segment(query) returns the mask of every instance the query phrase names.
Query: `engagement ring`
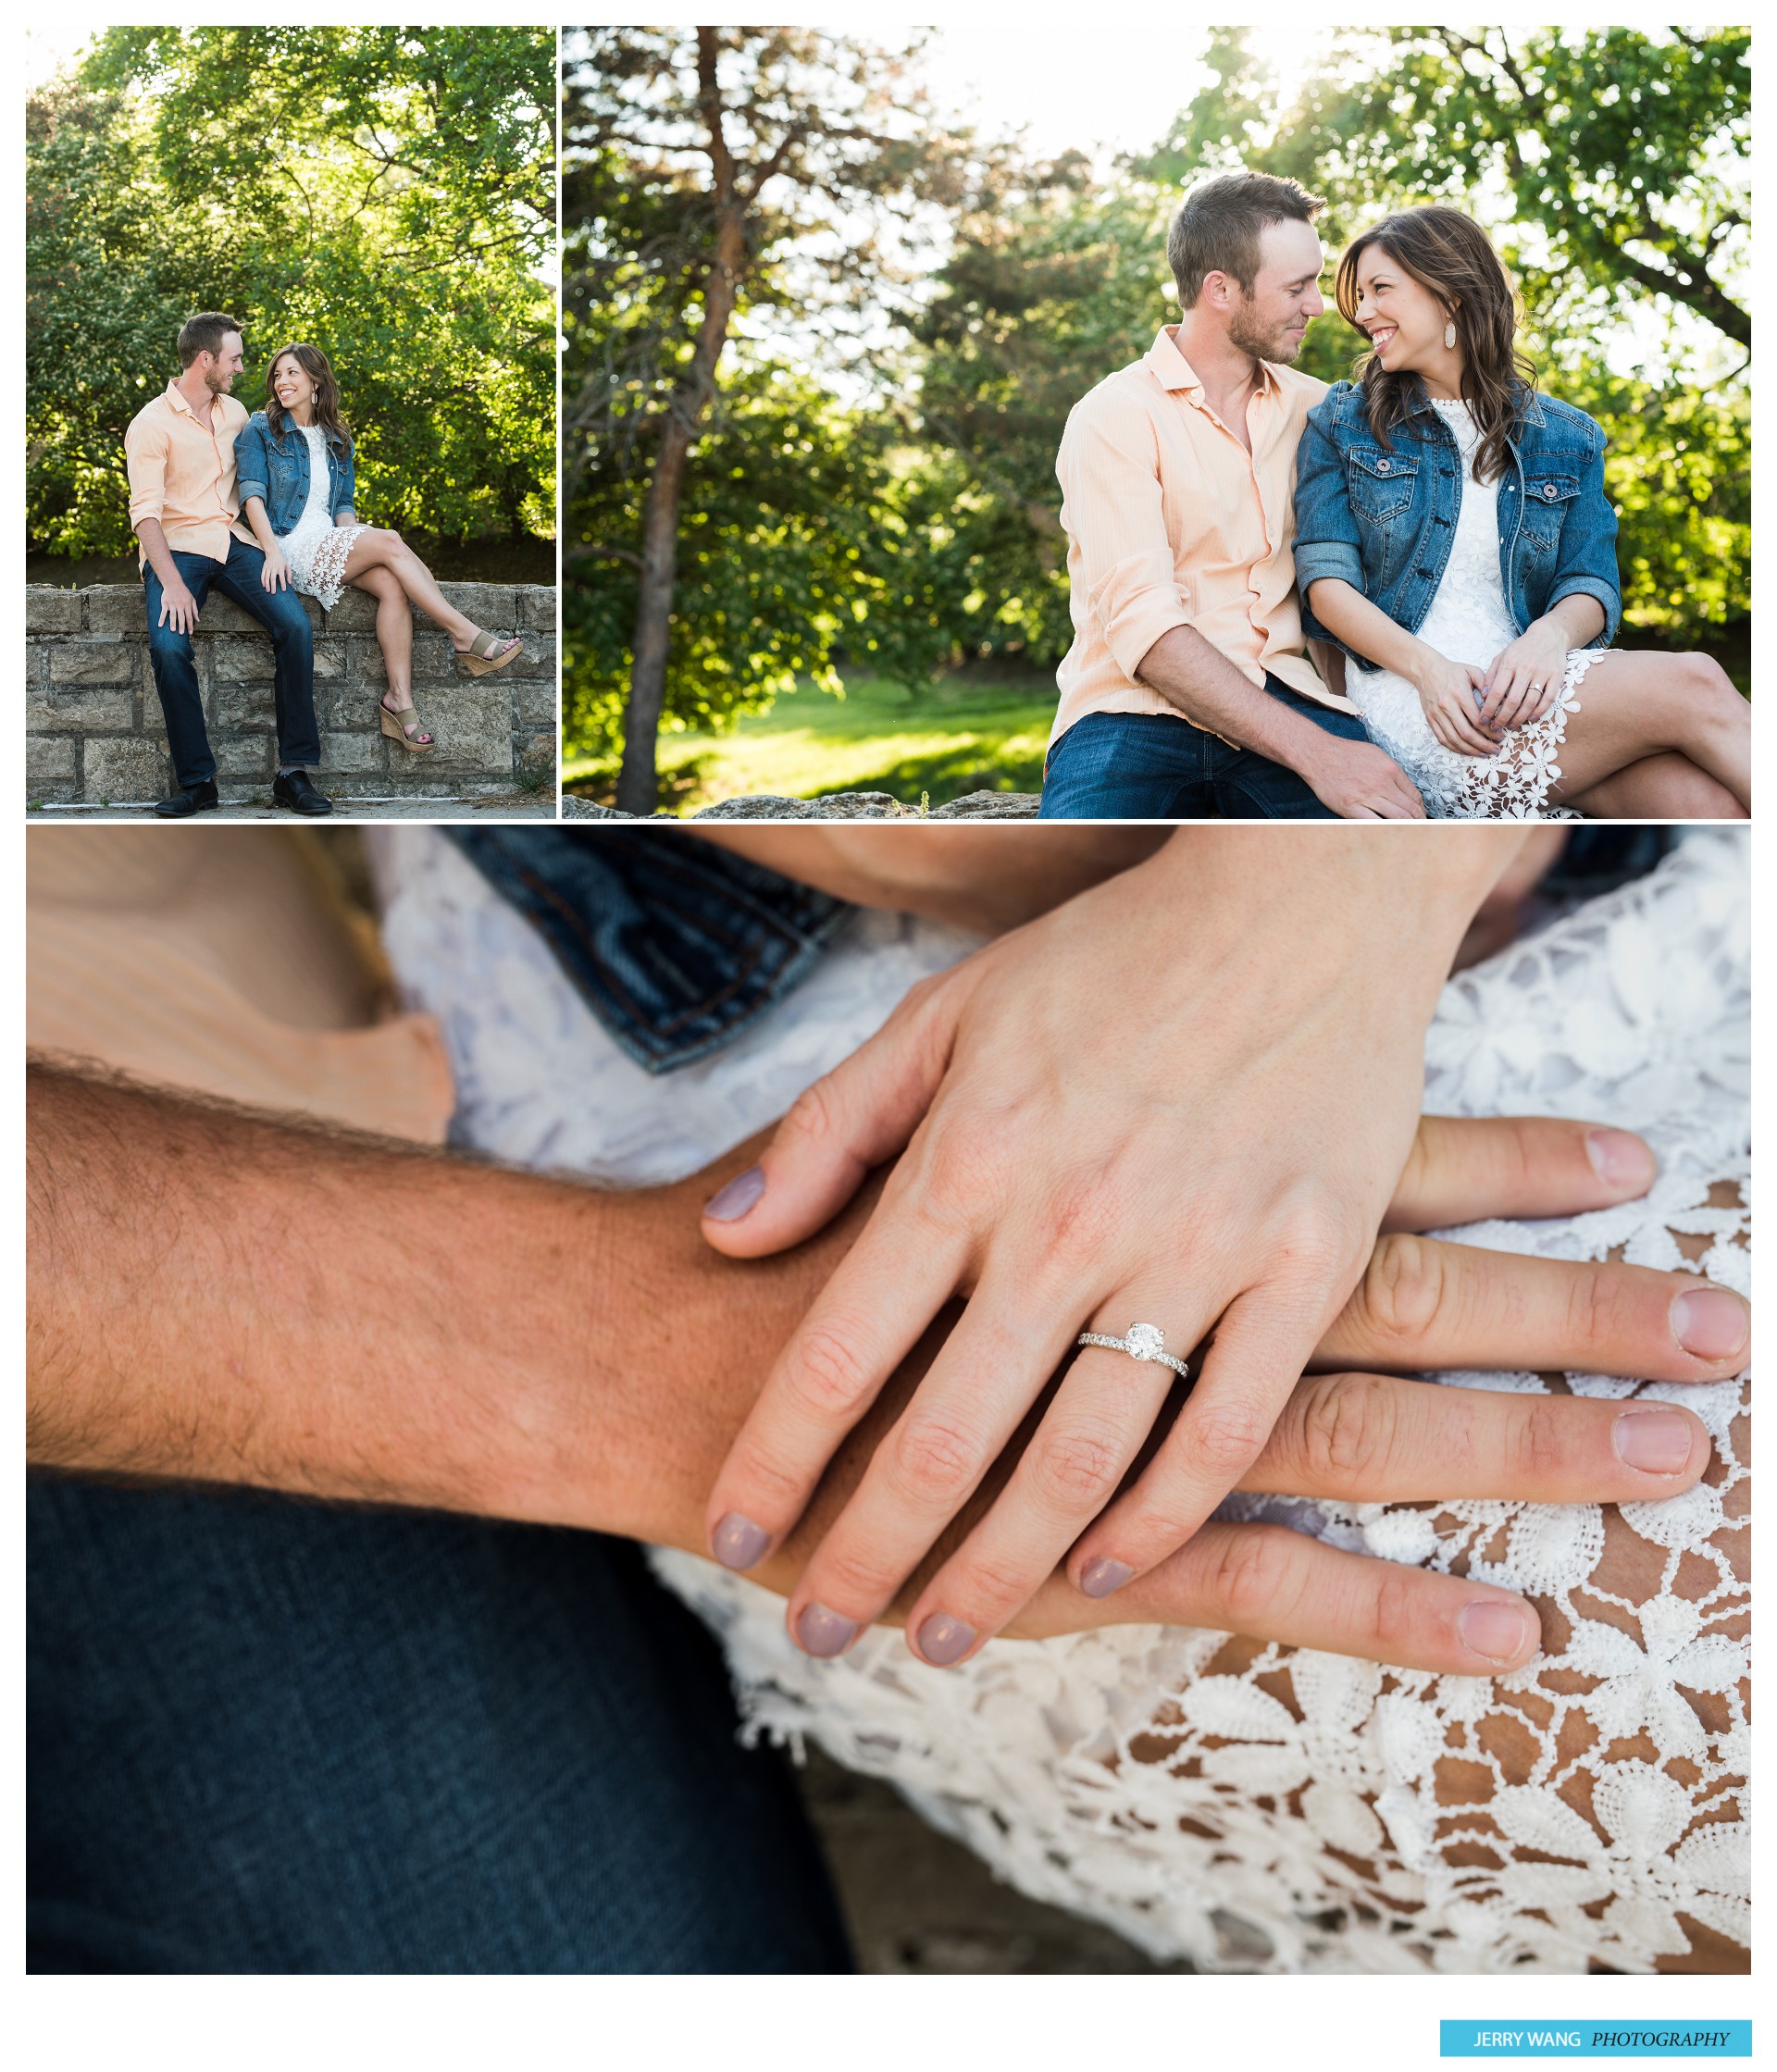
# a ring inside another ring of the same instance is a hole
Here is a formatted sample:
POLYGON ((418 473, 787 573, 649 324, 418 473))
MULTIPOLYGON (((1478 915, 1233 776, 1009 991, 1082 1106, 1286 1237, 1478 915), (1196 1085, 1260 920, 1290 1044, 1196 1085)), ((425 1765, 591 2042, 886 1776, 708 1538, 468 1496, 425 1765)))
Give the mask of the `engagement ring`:
POLYGON ((1163 1334, 1152 1324, 1139 1323, 1131 1326, 1125 1336, 1121 1338, 1089 1332, 1082 1333, 1076 1341, 1077 1346, 1093 1346, 1122 1351, 1140 1361, 1162 1364, 1171 1369, 1182 1379, 1189 1378, 1187 1362, 1166 1353, 1163 1346, 1163 1334))

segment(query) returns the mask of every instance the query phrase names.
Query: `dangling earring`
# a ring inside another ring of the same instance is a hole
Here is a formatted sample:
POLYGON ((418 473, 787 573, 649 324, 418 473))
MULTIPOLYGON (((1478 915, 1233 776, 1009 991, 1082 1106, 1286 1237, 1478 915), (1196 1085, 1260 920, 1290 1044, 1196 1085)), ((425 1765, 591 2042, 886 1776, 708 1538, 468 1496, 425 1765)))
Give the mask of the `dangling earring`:
POLYGON ((1453 320, 1447 322, 1444 333, 1444 344, 1447 350, 1453 349, 1456 342, 1456 329, 1453 320))

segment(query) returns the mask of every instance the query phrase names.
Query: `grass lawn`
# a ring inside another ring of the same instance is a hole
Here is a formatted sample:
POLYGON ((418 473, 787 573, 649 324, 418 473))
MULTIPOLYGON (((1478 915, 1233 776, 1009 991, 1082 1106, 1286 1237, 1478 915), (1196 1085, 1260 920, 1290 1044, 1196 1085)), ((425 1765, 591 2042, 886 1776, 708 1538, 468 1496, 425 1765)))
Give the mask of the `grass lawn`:
MULTIPOLYGON (((845 790, 878 790, 916 807, 925 793, 933 807, 977 789, 1037 791, 1056 698, 1052 676, 1035 674, 990 682, 962 673, 911 691, 882 677, 848 674, 842 700, 813 688, 801 688, 725 734, 667 733, 661 737, 659 754, 662 805, 679 813, 735 795, 764 793, 802 798, 845 790)), ((570 761, 563 770, 565 783, 595 799, 609 799, 613 774, 570 761)))

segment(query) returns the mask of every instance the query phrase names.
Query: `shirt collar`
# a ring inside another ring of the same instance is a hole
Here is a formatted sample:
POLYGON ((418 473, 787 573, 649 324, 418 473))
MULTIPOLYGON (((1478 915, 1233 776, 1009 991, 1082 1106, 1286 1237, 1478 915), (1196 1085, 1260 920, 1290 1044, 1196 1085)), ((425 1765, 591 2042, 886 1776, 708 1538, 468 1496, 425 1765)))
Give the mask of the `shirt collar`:
POLYGON ((179 386, 177 379, 169 379, 166 395, 166 399, 170 407, 194 418, 194 414, 179 386))
MULTIPOLYGON (((1176 344, 1175 326, 1161 328, 1146 356, 1146 363, 1165 390, 1187 391, 1197 403, 1201 403, 1204 395, 1203 384, 1176 344)), ((1261 375, 1257 394, 1277 394, 1280 387, 1271 363, 1258 360, 1261 375)))

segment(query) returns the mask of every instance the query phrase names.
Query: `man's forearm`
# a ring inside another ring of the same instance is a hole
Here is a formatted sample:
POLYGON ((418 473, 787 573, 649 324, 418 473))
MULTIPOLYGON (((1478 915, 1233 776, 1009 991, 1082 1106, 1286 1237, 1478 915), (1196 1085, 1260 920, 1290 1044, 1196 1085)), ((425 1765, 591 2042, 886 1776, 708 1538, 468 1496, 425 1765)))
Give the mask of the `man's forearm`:
POLYGON ((1330 738, 1313 722, 1250 681, 1193 627, 1170 628, 1146 653, 1137 668, 1137 680, 1162 696, 1196 725, 1241 748, 1254 751, 1303 775, 1322 759, 1330 738))
POLYGON ((149 564, 166 589, 183 585, 159 520, 152 517, 143 517, 135 527, 149 564))
POLYGON ((702 1499, 774 1356, 851 1237, 864 1205, 768 1272, 719 1259, 698 1235, 699 1188, 619 1195, 299 1125, 39 1065, 29 1073, 28 1458, 39 1466, 266 1486, 317 1495, 433 1507, 699 1543, 702 1499))

